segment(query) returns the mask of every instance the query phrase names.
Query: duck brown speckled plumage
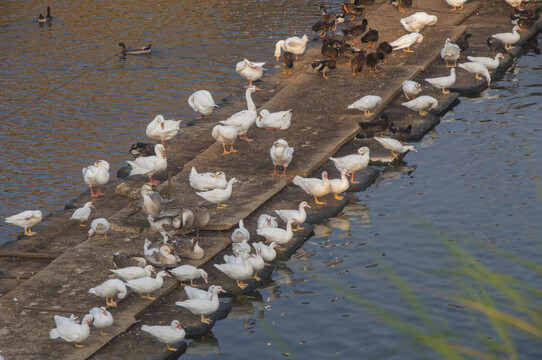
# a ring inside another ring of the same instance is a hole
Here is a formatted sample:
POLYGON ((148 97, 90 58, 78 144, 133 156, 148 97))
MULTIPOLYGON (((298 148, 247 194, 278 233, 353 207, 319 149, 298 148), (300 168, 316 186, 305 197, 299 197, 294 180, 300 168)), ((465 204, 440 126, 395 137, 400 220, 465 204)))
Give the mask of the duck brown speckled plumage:
POLYGON ((151 156, 156 155, 154 148, 154 144, 148 143, 138 142, 134 144, 130 148, 129 152, 136 158, 141 156, 145 157, 146 156, 151 156))
POLYGON ((293 68, 293 53, 289 52, 284 52, 282 56, 282 62, 283 70, 283 74, 286 74, 291 75, 292 73, 291 69, 293 68), (288 72, 286 72, 286 69, 288 69, 288 72))
POLYGON ((360 52, 351 60, 351 64, 352 74, 353 76, 357 75, 361 75, 362 70, 364 65, 366 61, 366 57, 364 53, 360 52))
POLYGON ((364 43, 368 43, 367 47, 371 47, 377 48, 376 47, 376 42, 378 41, 379 37, 378 29, 369 29, 369 31, 361 38, 361 42, 364 43), (372 46, 371 45, 373 42, 372 46))
POLYGON ((128 208, 129 207, 131 206, 131 202, 137 200, 141 199, 141 189, 139 188, 132 187, 123 182, 117 185, 115 191, 115 195, 123 197, 129 200, 128 208))
POLYGON ((362 5, 349 4, 345 2, 341 4, 343 11, 347 14, 351 14, 352 18, 348 20, 354 20, 356 16, 361 16, 364 12, 364 6, 362 5))

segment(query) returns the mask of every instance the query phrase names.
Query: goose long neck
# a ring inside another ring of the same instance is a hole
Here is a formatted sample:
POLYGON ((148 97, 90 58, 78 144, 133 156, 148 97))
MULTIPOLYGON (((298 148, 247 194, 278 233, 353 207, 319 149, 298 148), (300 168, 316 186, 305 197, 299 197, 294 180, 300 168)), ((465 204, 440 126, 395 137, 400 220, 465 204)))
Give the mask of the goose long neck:
POLYGON ((253 91, 251 89, 247 89, 246 94, 246 98, 247 106, 248 110, 256 111, 256 108, 251 96, 253 91))

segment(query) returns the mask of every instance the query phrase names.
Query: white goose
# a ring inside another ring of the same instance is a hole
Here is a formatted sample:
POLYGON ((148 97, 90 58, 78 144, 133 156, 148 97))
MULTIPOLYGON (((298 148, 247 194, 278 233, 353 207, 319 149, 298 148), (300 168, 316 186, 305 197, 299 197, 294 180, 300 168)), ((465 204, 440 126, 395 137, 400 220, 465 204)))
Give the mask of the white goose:
POLYGON ((464 69, 471 73, 475 74, 475 78, 478 80, 482 80, 482 79, 479 75, 479 74, 483 75, 486 79, 488 86, 490 86, 491 78, 491 77, 487 68, 484 64, 477 62, 465 62, 467 63, 462 63, 458 65, 459 67, 464 69))
POLYGON ((481 57, 467 56, 467 60, 471 61, 472 62, 477 62, 481 63, 486 66, 488 70, 499 68, 500 60, 504 60, 504 55, 501 53, 497 53, 494 59, 489 57, 481 57))
POLYGON ((291 126, 292 110, 282 111, 270 113, 267 109, 261 110, 259 115, 256 119, 256 126, 260 128, 266 128, 266 130, 270 130, 274 129, 279 130, 286 130, 291 126))
POLYGON ((180 131, 180 126, 181 120, 165 120, 162 115, 157 115, 154 120, 149 123, 146 128, 146 134, 150 139, 160 141, 163 146, 165 146, 165 140, 169 140, 176 136, 180 131))
POLYGON ((221 171, 215 172, 198 173, 194 166, 192 167, 190 172, 189 179, 190 186, 197 190, 202 190, 204 191, 216 189, 223 189, 227 187, 227 182, 225 173, 221 171))
POLYGON ((88 238, 90 239, 94 234, 95 233, 99 235, 104 235, 102 236, 97 236, 103 239, 107 239, 107 233, 110 229, 110 225, 108 221, 104 218, 96 218, 98 219, 94 219, 91 223, 90 229, 88 232, 88 238))
POLYGON ((520 40, 520 35, 517 31, 521 28, 517 25, 513 27, 512 32, 508 33, 500 33, 491 35, 491 38, 494 38, 500 41, 505 44, 505 49, 512 49, 513 47, 512 45, 516 43, 520 40))
POLYGON ((347 107, 349 109, 356 109, 360 110, 364 112, 364 115, 368 116, 373 115, 370 111, 372 109, 378 106, 382 103, 382 99, 380 96, 372 95, 366 95, 361 98, 347 107))
POLYGON ((293 237, 292 223, 297 221, 291 217, 288 221, 285 229, 277 228, 266 228, 259 230, 257 230, 257 234, 266 238, 267 241, 274 242, 278 243, 280 245, 285 244, 291 241, 293 237))
POLYGON ((84 223, 88 223, 88 219, 91 213, 91 208, 95 208, 92 202, 88 202, 84 204, 84 206, 75 210, 70 218, 70 220, 74 220, 78 222, 80 226, 85 226, 84 223))
POLYGON ((152 300, 157 300, 153 297, 150 297, 150 293, 159 289, 162 287, 164 281, 163 277, 171 277, 168 272, 164 271, 160 271, 156 276, 156 278, 148 277, 144 277, 136 279, 129 280, 124 284, 128 287, 132 289, 137 293, 141 295, 141 298, 152 300), (147 294, 144 296, 141 294, 147 294))
POLYGON ((196 112, 200 114, 199 119, 203 119, 203 115, 204 116, 209 118, 215 107, 220 107, 215 104, 214 100, 210 92, 206 90, 200 90, 195 92, 189 97, 188 102, 190 107, 196 112))
POLYGON ((366 168, 369 162, 370 158, 370 151, 368 147, 362 147, 358 149, 357 153, 338 158, 329 157, 334 163, 337 169, 341 172, 346 169, 351 176, 350 183, 354 184, 360 181, 354 181, 354 173, 365 168, 366 168))
POLYGON ((301 201, 297 210, 284 209, 274 210, 278 215, 284 222, 288 222, 289 219, 294 219, 297 226, 294 230, 295 231, 301 230, 300 224, 305 222, 307 215, 305 209, 306 207, 311 208, 311 206, 305 201, 301 201))
POLYGON ((82 324, 55 324, 58 326, 55 328, 50 330, 49 335, 51 339, 55 339, 60 338, 67 342, 73 342, 75 346, 81 348, 85 346, 78 344, 87 339, 90 333, 90 327, 89 327, 93 320, 92 315, 88 314, 83 318, 82 324))
POLYGON ((238 136, 238 132, 235 126, 229 126, 215 125, 212 130, 212 135, 217 141, 223 145, 223 154, 229 154, 233 152, 237 152, 239 151, 233 148, 233 144, 238 136), (230 145, 230 151, 226 151, 225 145, 230 145))
POLYGON ((421 43, 423 40, 423 35, 420 34, 416 32, 414 32, 406 35, 404 35, 389 44, 393 47, 393 51, 402 49, 405 52, 412 52, 414 51, 409 48, 413 45, 417 43, 421 43))
POLYGON ((277 176, 282 177, 286 176, 286 170, 292 160, 293 156, 294 149, 288 145, 288 143, 283 139, 279 139, 273 143, 273 145, 270 150, 270 156, 272 160, 274 167, 274 172, 270 176, 277 176), (283 166, 284 168, 283 173, 279 175, 277 172, 277 166, 283 166))
POLYGON ((253 278, 258 281, 261 281, 261 279, 258 275, 257 272, 263 270, 266 264, 262 256, 261 255, 261 249, 257 248, 259 249, 256 249, 256 254, 251 254, 251 255, 248 259, 249 262, 253 269, 254 273, 252 277, 253 278))
POLYGON ((91 193, 91 197, 96 197, 105 195, 105 193, 101 193, 101 186, 106 184, 109 179, 109 169, 110 167, 108 162, 104 160, 99 160, 92 165, 91 165, 82 169, 82 173, 84 178, 84 182, 89 186, 91 193), (92 187, 94 186, 98 186, 98 192, 94 194, 92 187))
POLYGON ((232 232, 231 239, 233 243, 240 243, 244 241, 249 241, 250 239, 250 234, 248 230, 244 227, 244 222, 241 218, 241 220, 239 220, 239 228, 236 229, 232 232))
POLYGON ((253 271, 252 267, 248 261, 249 253, 245 252, 246 253, 241 254, 242 264, 214 264, 215 267, 222 272, 232 279, 236 281, 238 287, 242 289, 246 288, 247 284, 242 281, 251 278, 253 271))
POLYGON ((130 172, 129 176, 140 175, 144 175, 149 176, 149 182, 153 185, 157 185, 161 182, 152 179, 152 176, 156 173, 165 170, 167 166, 167 160, 166 155, 165 148, 162 144, 158 144, 154 146, 155 151, 155 155, 143 157, 139 157, 132 161, 126 161, 132 168, 130 172))
POLYGON ((420 84, 414 81, 409 80, 405 80, 402 84, 402 89, 405 96, 407 100, 409 100, 413 99, 421 92, 422 88, 420 84))
POLYGON ((261 214, 258 219, 257 225, 257 229, 261 229, 269 227, 273 227, 274 228, 278 227, 278 224, 276 220, 278 218, 265 214, 261 214))
POLYGON ((374 137, 374 138, 380 145, 386 149, 391 151, 391 155, 396 158, 398 158, 398 154, 404 153, 405 152, 409 150, 417 151, 413 146, 403 143, 395 139, 389 138, 378 137, 374 137))
POLYGON ((97 328, 102 336, 109 335, 109 334, 102 331, 102 329, 108 327, 112 325, 114 321, 113 317, 109 311, 103 306, 99 308, 97 307, 92 308, 89 312, 93 317, 93 326, 97 328))
POLYGON ((422 109, 430 108, 427 110, 432 110, 438 106, 438 101, 432 97, 427 95, 423 95, 413 100, 406 102, 401 103, 401 105, 415 111, 419 111, 420 115, 427 115, 427 112, 422 109))
POLYGON ((505 0, 505 2, 511 6, 516 8, 519 9, 521 8, 521 3, 526 0, 505 0))
POLYGON ((302 36, 304 37, 300 38, 295 36, 294 37, 290 37, 285 40, 281 40, 276 43, 275 52, 274 54, 278 62, 281 54, 281 50, 292 53, 296 55, 296 60, 298 59, 298 55, 302 55, 306 48, 307 42, 308 44, 309 39, 306 34, 302 36))
POLYGON ((168 350, 173 351, 179 350, 170 346, 170 344, 174 344, 182 341, 185 337, 185 331, 177 320, 173 320, 169 326, 154 326, 142 325, 141 330, 147 332, 161 342, 166 343, 168 350))
POLYGON ((441 51, 441 58, 445 60, 446 64, 446 67, 456 67, 457 65, 457 59, 459 59, 461 55, 461 50, 459 46, 451 42, 449 38, 445 40, 445 44, 441 51), (454 64, 455 65, 449 65, 448 62, 453 60, 454 64))
POLYGON ((252 93, 261 89, 253 85, 248 86, 245 93, 247 105, 247 110, 243 110, 232 115, 228 119, 218 122, 224 125, 229 125, 234 126, 237 130, 238 134, 241 134, 240 139, 247 141, 253 141, 253 139, 249 139, 246 134, 248 130, 255 122, 258 115, 256 109, 256 107, 252 99, 252 93))
POLYGON ((201 320, 203 323, 210 324, 212 321, 212 319, 206 318, 205 315, 210 315, 214 313, 218 310, 220 303, 218 296, 218 292, 225 292, 221 286, 215 286, 210 289, 211 293, 211 299, 205 298, 187 299, 189 300, 175 302, 175 305, 180 306, 185 308, 194 314, 201 316, 201 320))
POLYGON ((439 77, 435 78, 430 78, 424 79, 433 86, 442 89, 442 94, 446 94, 450 93, 450 91, 445 89, 450 87, 455 83, 456 79, 455 68, 450 69, 450 75, 448 76, 439 77))
POLYGON ((466 1, 467 0, 446 0, 446 3, 454 8, 451 11, 462 10, 466 1), (456 8, 459 7, 459 9, 456 8))
POLYGON ((252 62, 246 59, 236 64, 236 72, 243 77, 249 80, 249 86, 253 84, 251 83, 261 78, 264 70, 266 70, 263 66, 266 62, 252 62))
POLYGON ((225 189, 216 189, 204 192, 197 192, 196 194, 201 197, 205 200, 211 203, 217 203, 217 209, 222 209, 228 205, 222 203, 230 198, 232 193, 232 188, 234 183, 241 183, 235 177, 229 180, 227 185, 225 189))
POLYGON ((5 222, 24 228, 25 235, 30 236, 37 234, 31 231, 31 227, 41 222, 42 218, 42 212, 39 210, 27 210, 15 215, 6 218, 5 222))
POLYGON ((255 250, 260 250, 261 255, 265 262, 269 263, 275 259, 277 254, 275 248, 280 249, 281 249, 280 245, 278 243, 274 242, 273 242, 269 245, 267 245, 262 242, 257 242, 259 243, 253 243, 252 246, 253 246, 255 250))
POLYGON ((121 300, 125 298, 127 294, 127 290, 125 284, 121 280, 117 279, 111 279, 106 281, 100 285, 96 287, 89 289, 89 293, 105 299, 106 301, 106 305, 116 307, 117 303, 113 300, 116 297, 121 300))
POLYGON ((208 275, 203 269, 199 269, 191 265, 183 265, 172 269, 168 270, 170 274, 179 280, 182 286, 184 286, 182 281, 186 281, 190 280, 190 286, 195 286, 192 281, 200 277, 204 279, 205 283, 208 283, 208 275))
POLYGON ((109 270, 123 280, 126 281, 143 277, 150 277, 153 273, 156 274, 155 268, 151 265, 148 265, 143 268, 137 266, 133 266, 122 268, 109 270))
POLYGON ((430 15, 424 12, 418 12, 406 17, 401 19, 400 22, 403 26, 406 31, 410 32, 414 32, 419 33, 425 26, 429 26, 434 25, 437 21, 437 17, 433 15, 430 15))
POLYGON ((349 186, 349 182, 347 177, 348 173, 349 172, 345 169, 344 168, 341 172, 341 177, 342 178, 329 180, 331 188, 331 193, 333 193, 336 200, 343 200, 343 196, 341 196, 337 195, 348 190, 349 186))
POLYGON ((315 178, 303 178, 297 175, 294 177, 293 182, 296 185, 300 187, 308 194, 314 197, 315 202, 320 205, 326 202, 321 202, 317 199, 330 193, 331 189, 328 179, 328 175, 326 171, 322 171, 322 180, 315 178))

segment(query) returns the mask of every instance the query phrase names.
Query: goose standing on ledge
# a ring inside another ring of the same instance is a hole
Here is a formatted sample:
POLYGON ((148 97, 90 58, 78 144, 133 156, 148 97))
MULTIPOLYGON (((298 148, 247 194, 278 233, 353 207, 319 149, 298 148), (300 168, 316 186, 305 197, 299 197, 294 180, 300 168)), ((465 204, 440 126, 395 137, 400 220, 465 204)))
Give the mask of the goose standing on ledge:
POLYGON ((400 20, 400 22, 403 26, 406 31, 411 32, 415 32, 419 33, 425 26, 429 26, 433 25, 438 21, 437 16, 431 15, 424 12, 418 12, 414 14, 400 20))
POLYGON ((394 51, 402 49, 405 52, 415 52, 409 48, 416 43, 421 43, 423 40, 423 35, 420 34, 416 32, 414 32, 409 34, 401 36, 401 37, 390 43, 390 44, 393 48, 394 51))
POLYGON ((508 50, 514 48, 512 45, 516 43, 520 40, 520 35, 517 31, 521 28, 517 25, 513 27, 512 32, 508 33, 500 33, 491 35, 491 38, 497 39, 498 40, 505 44, 505 49, 508 50))
POLYGON ((263 62, 255 63, 257 62, 251 62, 245 59, 236 64, 236 72, 243 77, 249 80, 249 86, 252 86, 252 82, 257 80, 261 78, 264 70, 267 70, 262 66, 266 64, 263 62))
POLYGON ((124 55, 131 55, 150 54, 151 50, 152 44, 149 44, 145 46, 137 48, 127 48, 125 44, 122 42, 120 42, 119 45, 122 49, 123 56, 124 55))
POLYGON ((162 144, 158 144, 154 147, 156 155, 152 156, 143 157, 139 157, 132 161, 126 161, 132 168, 130 172, 129 176, 140 175, 145 175, 149 177, 149 182, 153 185, 158 185, 160 181, 152 179, 152 176, 157 172, 165 170, 167 166, 167 160, 166 155, 165 148, 162 144))
POLYGON ((209 118, 215 107, 220 107, 215 104, 214 100, 210 92, 206 90, 200 90, 195 92, 189 97, 188 102, 189 106, 196 112, 200 114, 199 119, 201 119, 204 117, 209 118))
POLYGON ((109 177, 109 171, 110 167, 108 162, 104 160, 99 160, 92 165, 91 165, 82 169, 82 173, 84 178, 84 182, 89 186, 91 193, 91 197, 96 197, 105 195, 106 194, 101 192, 101 186, 107 184, 109 177), (96 193, 93 192, 93 186, 98 186, 98 192, 96 193))
POLYGON ((442 93, 445 94, 450 94, 450 90, 445 90, 450 87, 455 83, 456 79, 455 68, 450 69, 450 75, 448 76, 439 77, 435 78, 430 78, 424 79, 433 86, 442 89, 442 93))
POLYGON ((142 325, 141 330, 147 332, 161 342, 166 343, 168 350, 173 351, 179 350, 170 346, 170 344, 180 343, 185 337, 185 331, 177 320, 173 320, 169 326, 154 326, 142 325))
POLYGON ((197 195, 201 197, 205 200, 211 203, 217 203, 217 209, 222 209, 228 205, 222 203, 230 198, 232 193, 232 188, 234 183, 240 183, 240 181, 235 178, 229 179, 229 181, 225 189, 216 189, 204 192, 196 192, 197 195))
POLYGON ((73 342, 76 347, 81 348, 86 345, 80 345, 79 343, 87 339, 90 333, 90 325, 93 321, 92 315, 88 314, 83 318, 82 324, 62 323, 56 324, 57 328, 51 329, 49 333, 50 339, 55 339, 60 338, 67 342, 73 342))
POLYGON ((230 116, 227 120, 219 121, 220 124, 234 126, 237 130, 238 134, 243 134, 239 138, 246 141, 253 141, 253 139, 249 139, 246 134, 248 130, 255 122, 258 115, 256 109, 256 107, 252 99, 252 93, 261 89, 253 85, 247 87, 245 94, 247 105, 247 110, 243 110, 234 114, 230 116))
POLYGON ((461 50, 459 46, 451 42, 449 38, 447 39, 446 39, 444 47, 442 49, 440 54, 442 59, 444 59, 446 63, 446 68, 452 67, 456 67, 457 65, 457 60, 461 55, 461 50), (453 60, 454 64, 449 66, 448 62, 453 60))
POLYGON ((303 54, 306 48, 306 46, 309 40, 306 34, 302 38, 296 37, 290 37, 285 40, 281 40, 276 43, 275 53, 274 54, 278 62, 281 54, 281 50, 292 53, 296 55, 296 60, 298 60, 298 56, 303 54))
POLYGON ((288 220, 293 219, 295 220, 297 227, 292 231, 297 231, 303 229, 300 224, 305 222, 307 215, 305 209, 306 207, 311 208, 311 207, 306 201, 302 201, 299 205, 298 210, 292 210, 286 209, 274 210, 284 222, 288 222, 288 220))
POLYGON ((350 184, 360 183, 358 181, 354 181, 354 173, 365 168, 366 168, 369 162, 370 158, 370 151, 368 147, 362 147, 358 149, 357 153, 338 158, 329 157, 334 163, 337 169, 341 172, 344 170, 351 174, 350 184))
POLYGON ((238 152, 235 148, 234 150, 233 145, 239 134, 235 126, 227 125, 228 126, 219 125, 215 125, 212 130, 212 137, 216 139, 220 143, 222 144, 223 148, 223 154, 228 154, 238 152), (230 149, 228 152, 225 147, 226 145, 230 145, 230 149))
POLYGON ((106 281, 100 285, 96 287, 89 289, 89 293, 105 299, 107 306, 117 307, 117 302, 114 301, 115 296, 120 300, 124 299, 127 294, 127 290, 125 284, 121 280, 117 279, 111 279, 106 281))
POLYGON ((286 170, 292 160, 293 156, 294 149, 288 145, 287 141, 280 139, 275 141, 273 145, 270 150, 270 156, 272 160, 274 167, 274 172, 270 176, 277 176, 282 177, 286 176, 286 170), (283 166, 284 168, 283 173, 279 175, 277 172, 277 166, 283 166))
POLYGON ((158 115, 146 126, 146 136, 153 140, 161 141, 162 146, 165 146, 165 140, 169 140, 176 136, 180 131, 180 126, 181 120, 165 120, 162 115, 158 115))
POLYGON ((419 114, 423 116, 429 113, 423 110, 424 109, 429 108, 428 111, 433 109, 438 106, 438 101, 432 97, 427 95, 423 95, 413 100, 406 102, 401 103, 401 105, 415 111, 419 111, 419 114))
POLYGON ((293 182, 296 185, 300 187, 308 194, 314 197, 315 203, 319 205, 325 204, 325 202, 321 202, 317 199, 330 193, 331 189, 328 178, 328 175, 326 171, 322 171, 322 179, 314 178, 304 178, 297 175, 294 177, 293 182))
POLYGON ((349 182, 347 177, 348 175, 348 171, 346 170, 342 170, 341 172, 341 176, 339 179, 335 179, 329 180, 331 188, 331 193, 333 193, 336 200, 341 200, 345 197, 339 196, 339 194, 348 190, 349 186, 349 182))
POLYGON ((356 109, 360 110, 364 112, 364 115, 369 116, 373 115, 374 114, 369 111, 372 109, 376 107, 382 103, 382 99, 380 96, 372 95, 366 95, 361 98, 347 107, 349 109, 356 109))
POLYGON ((92 202, 86 202, 83 207, 76 209, 70 218, 70 220, 74 220, 78 222, 79 222, 79 226, 85 226, 84 222, 85 223, 88 223, 88 219, 91 213, 91 208, 95 208, 92 202))
POLYGON ((150 293, 159 289, 163 286, 164 277, 172 277, 169 273, 165 271, 160 271, 156 276, 156 278, 148 277, 144 277, 127 281, 125 285, 133 290, 140 295, 141 298, 152 300, 156 300, 156 298, 150 296, 150 293))
POLYGON ((42 218, 42 212, 39 210, 27 210, 15 215, 6 218, 5 222, 24 228, 25 235, 30 236, 37 234, 31 231, 31 227, 41 222, 42 218))

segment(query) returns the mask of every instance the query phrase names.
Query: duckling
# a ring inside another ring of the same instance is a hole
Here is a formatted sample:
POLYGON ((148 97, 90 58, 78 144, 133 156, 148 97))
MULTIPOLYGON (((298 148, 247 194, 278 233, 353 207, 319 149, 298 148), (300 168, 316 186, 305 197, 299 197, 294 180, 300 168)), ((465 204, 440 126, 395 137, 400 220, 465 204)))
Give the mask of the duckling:
POLYGON ((455 43, 460 49, 460 57, 462 58, 466 57, 463 54, 463 52, 467 50, 469 47, 469 43, 468 39, 472 37, 473 36, 469 33, 465 33, 463 36, 458 39, 455 43))
POLYGON ((119 45, 122 49, 123 56, 124 55, 133 55, 146 54, 150 54, 151 50, 152 44, 149 44, 142 47, 136 48, 127 48, 125 44, 122 42, 120 42, 119 45))
POLYGON ((289 52, 284 52, 282 57, 283 73, 284 74, 286 74, 291 75, 292 73, 291 68, 292 70, 293 64, 293 53, 289 52), (288 72, 286 72, 286 68, 288 68, 288 72))
POLYGON ((382 53, 374 52, 376 53, 371 53, 366 56, 366 64, 369 68, 369 70, 372 74, 373 70, 371 69, 374 68, 374 72, 379 73, 377 72, 381 72, 377 69, 377 65, 378 65, 380 61, 384 59, 384 54, 382 53))
POLYGON ((384 63, 387 63, 387 61, 386 57, 393 52, 393 47, 387 42, 383 42, 381 43, 380 43, 377 49, 377 51, 379 54, 383 54, 384 58, 384 63))
POLYGON ((154 148, 154 144, 148 143, 138 142, 134 144, 130 147, 129 153, 131 154, 136 158, 141 156, 145 157, 146 156, 152 156, 156 155, 154 148))
POLYGON ((391 126, 391 122, 387 114, 383 113, 385 114, 381 114, 377 120, 373 120, 369 122, 364 121, 360 120, 358 123, 362 129, 362 133, 357 136, 361 138, 366 138, 371 137, 377 133, 385 131, 391 126), (363 134, 363 136, 359 135, 363 134))
POLYGON ((333 60, 317 60, 312 63, 311 66, 315 72, 322 72, 323 76, 326 80, 330 78, 325 75, 326 70, 332 70, 336 68, 336 62, 333 60))
POLYGON ((392 137, 397 140, 402 141, 402 140, 410 135, 412 130, 412 124, 410 124, 406 127, 397 127, 392 120, 389 126, 389 128, 390 132, 394 135, 392 137))
POLYGON ((366 61, 366 57, 364 53, 359 53, 351 60, 351 64, 352 74, 354 76, 360 74, 366 61))
POLYGON ((403 8, 405 6, 409 7, 412 6, 412 0, 390 0, 391 5, 395 7, 398 7, 399 11, 402 12, 402 13, 408 11, 403 8))
POLYGON ((372 29, 370 28, 368 32, 361 38, 361 42, 366 43, 368 43, 367 48, 372 47, 376 48, 376 42, 378 41, 379 37, 378 29, 372 29), (371 47, 371 42, 373 43, 371 47))
POLYGON ((350 38, 356 43, 360 43, 359 42, 356 38, 356 37, 361 35, 365 32, 368 25, 368 23, 367 19, 363 19, 361 24, 360 25, 356 25, 351 27, 342 29, 342 32, 345 37, 350 38))
POLYGON ((117 185, 115 191, 115 195, 123 197, 129 200, 128 208, 129 207, 131 206, 131 202, 137 200, 141 199, 141 189, 139 188, 132 187, 123 182, 117 185))
POLYGON ((191 239, 183 237, 170 240, 169 243, 173 248, 174 252, 182 258, 197 260, 204 258, 204 251, 199 245, 196 239, 191 239))
POLYGON ((116 251, 113 255, 113 265, 117 268, 123 268, 135 266, 143 268, 147 267, 147 262, 145 258, 138 255, 121 254, 116 251))
POLYGON ((331 58, 331 60, 337 60, 339 57, 338 49, 336 48, 326 46, 322 46, 321 48, 321 52, 322 56, 331 58))
POLYGON ((360 6, 352 4, 349 4, 345 2, 343 4, 342 2, 342 7, 343 11, 347 14, 351 14, 352 18, 348 20, 354 20, 356 16, 361 16, 364 12, 364 6, 362 5, 360 6))
POLYGON ((44 23, 49 22, 52 20, 52 16, 50 14, 50 6, 48 6, 46 16, 44 16, 40 13, 38 17, 38 22, 40 23, 44 23))

